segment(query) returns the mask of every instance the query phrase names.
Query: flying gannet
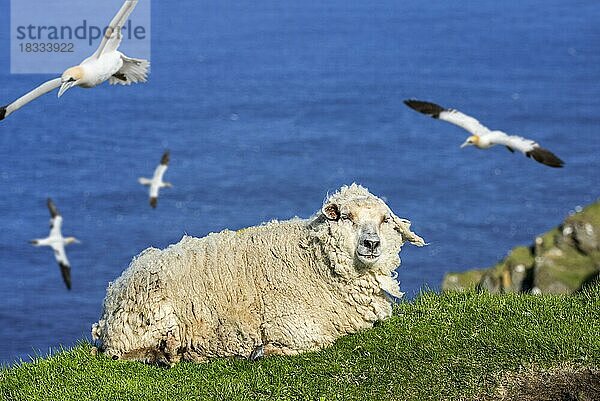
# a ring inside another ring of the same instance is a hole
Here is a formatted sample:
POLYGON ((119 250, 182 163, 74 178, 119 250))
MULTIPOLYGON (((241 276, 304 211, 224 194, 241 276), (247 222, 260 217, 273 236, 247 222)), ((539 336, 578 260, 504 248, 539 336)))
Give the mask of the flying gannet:
POLYGON ((165 151, 161 159, 160 164, 156 168, 153 175, 152 179, 141 177, 138 180, 139 183, 145 186, 150 186, 149 193, 150 200, 150 204, 152 208, 156 208, 160 188, 171 188, 172 184, 168 182, 163 182, 163 177, 168 167, 170 156, 169 151, 165 151))
POLYGON ((496 145, 504 145, 509 151, 513 152, 516 150, 524 154, 524 155, 550 167, 563 167, 564 162, 554 154, 548 150, 541 147, 537 142, 520 136, 510 135, 498 130, 490 130, 474 118, 454 109, 446 109, 436 104, 428 102, 416 100, 405 100, 404 103, 411 108, 419 112, 430 116, 434 118, 446 121, 461 127, 472 134, 461 146, 461 148, 472 145, 480 149, 486 149, 496 145))
POLYGON ((62 218, 52 200, 48 197, 47 204, 51 216, 50 225, 50 233, 48 237, 41 239, 34 239, 29 242, 35 246, 49 246, 53 249, 55 257, 60 267, 62 276, 66 286, 70 291, 71 287, 71 267, 66 255, 65 246, 74 243, 79 243, 81 242, 74 237, 63 237, 61 232, 62 218))
POLYGON ((94 54, 83 61, 80 65, 66 69, 61 77, 48 81, 10 104, 0 108, 0 120, 1 120, 35 99, 60 87, 58 97, 62 96, 66 91, 74 86, 79 86, 85 88, 92 88, 108 80, 110 84, 130 85, 131 83, 146 82, 150 63, 146 60, 129 58, 117 50, 122 40, 121 28, 125 23, 139 0, 126 0, 122 7, 110 23, 98 48, 94 54))

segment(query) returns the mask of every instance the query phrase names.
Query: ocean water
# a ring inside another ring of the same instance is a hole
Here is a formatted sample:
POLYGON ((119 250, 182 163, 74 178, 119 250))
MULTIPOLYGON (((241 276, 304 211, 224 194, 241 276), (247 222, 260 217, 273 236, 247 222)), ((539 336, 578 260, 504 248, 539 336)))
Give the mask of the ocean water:
MULTIPOLYGON (((535 235, 556 225, 575 208, 599 197, 600 5, 597 1, 522 0, 518 2, 476 1, 272 1, 186 0, 152 3, 152 70, 148 84, 125 87, 102 86, 92 90, 73 89, 58 101, 55 94, 39 99, 0 123, 0 362, 7 363, 88 337, 90 326, 99 317, 106 286, 125 269, 133 256, 148 246, 164 247, 179 240, 184 233, 199 236, 226 228, 236 229, 274 219, 309 216, 319 208, 326 194, 355 181, 385 199, 396 213, 413 221, 413 229, 431 244, 425 248, 404 247, 399 277, 409 299, 423 288, 438 289, 445 272, 492 265, 517 244, 530 244, 535 235), (402 99, 413 98, 433 101, 474 115, 489 126, 533 138, 566 160, 565 169, 551 169, 500 148, 485 151, 458 148, 467 136, 461 129, 420 115, 402 105, 402 99), (64 217, 63 234, 79 236, 83 243, 67 248, 73 268, 73 291, 66 291, 50 250, 30 247, 27 240, 46 235, 48 216, 44 200, 51 195, 64 217), (172 151, 172 165, 165 176, 175 187, 162 192, 157 210, 149 209, 145 189, 136 183, 137 176, 150 175, 165 148, 172 151)), ((5 3, 0 17, 0 103, 11 101, 50 76, 9 74, 8 8, 5 3)))

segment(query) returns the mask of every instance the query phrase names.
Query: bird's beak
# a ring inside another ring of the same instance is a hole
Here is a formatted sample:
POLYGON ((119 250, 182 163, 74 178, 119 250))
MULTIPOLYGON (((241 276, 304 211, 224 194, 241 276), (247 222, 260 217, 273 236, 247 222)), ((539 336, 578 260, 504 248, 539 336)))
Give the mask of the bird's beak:
POLYGON ((472 144, 468 141, 465 141, 460 147, 461 148, 463 148, 467 146, 469 146, 472 144))
POLYGON ((66 81, 64 82, 63 82, 58 93, 58 98, 59 98, 69 89, 75 85, 75 82, 73 81, 66 81))

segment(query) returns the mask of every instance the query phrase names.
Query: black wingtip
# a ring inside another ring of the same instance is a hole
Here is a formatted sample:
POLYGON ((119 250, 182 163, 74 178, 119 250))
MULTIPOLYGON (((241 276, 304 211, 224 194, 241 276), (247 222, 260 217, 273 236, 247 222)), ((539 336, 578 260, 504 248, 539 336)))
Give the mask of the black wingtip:
POLYGON ((160 164, 164 165, 168 165, 168 164, 170 160, 170 152, 171 151, 167 150, 163 153, 160 164))
POLYGON ((403 102, 409 107, 423 114, 429 115, 434 118, 438 118, 441 112, 445 111, 444 108, 436 104, 429 102, 416 100, 412 99, 408 99, 403 102))
POLYGON ((530 157, 539 162, 550 167, 557 168, 561 168, 565 165, 564 161, 548 150, 540 147, 538 147, 526 153, 527 157, 530 157))
POLYGON ((152 208, 156 208, 157 206, 157 198, 155 197, 151 197, 150 200, 150 205, 152 208))
POLYGON ((70 266, 67 265, 62 263, 59 263, 63 280, 67 289, 71 290, 72 286, 71 275, 71 270, 70 266))
POLYGON ((54 218, 59 215, 59 213, 56 207, 56 206, 51 198, 47 198, 47 206, 49 210, 51 217, 54 218))
POLYGON ((5 119, 7 111, 7 106, 4 106, 0 107, 0 121, 5 119))

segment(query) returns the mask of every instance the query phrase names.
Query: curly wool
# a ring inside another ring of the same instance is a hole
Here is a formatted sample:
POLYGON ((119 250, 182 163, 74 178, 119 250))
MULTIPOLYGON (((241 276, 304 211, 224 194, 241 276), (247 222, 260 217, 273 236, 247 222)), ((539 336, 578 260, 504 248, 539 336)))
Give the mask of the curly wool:
MULTIPOLYGON (((118 279, 108 287, 102 318, 93 326, 92 335, 108 355, 117 358, 172 364, 182 359, 199 362, 213 357, 248 356, 260 346, 266 355, 290 355, 327 346, 341 336, 369 327, 376 321, 390 317, 392 310, 389 294, 398 289, 398 282, 390 276, 400 263, 398 253, 405 238, 398 229, 385 232, 386 249, 378 262, 370 267, 362 265, 349 250, 348 237, 336 224, 319 213, 307 220, 272 221, 266 224, 237 231, 227 230, 200 238, 186 236, 178 243, 163 250, 150 248, 138 255, 118 279)), ((384 203, 362 187, 352 184, 333 195, 327 200, 342 203, 349 200, 384 203)))

